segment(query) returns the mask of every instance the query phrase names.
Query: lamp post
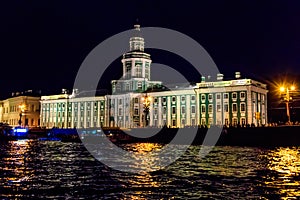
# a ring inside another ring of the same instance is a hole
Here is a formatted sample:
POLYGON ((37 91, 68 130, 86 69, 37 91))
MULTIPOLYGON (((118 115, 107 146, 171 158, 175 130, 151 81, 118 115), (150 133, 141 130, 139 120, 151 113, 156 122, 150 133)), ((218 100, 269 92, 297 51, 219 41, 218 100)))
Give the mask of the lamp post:
POLYGON ((19 120, 19 126, 23 125, 22 124, 22 116, 25 110, 25 105, 23 104, 21 105, 19 105, 20 112, 19 117, 20 117, 19 120))
POLYGON ((148 96, 146 92, 146 94, 143 98, 142 96, 143 105, 144 119, 144 127, 147 127, 149 124, 149 111, 150 109, 151 97, 148 96))
POLYGON ((290 92, 295 90, 295 86, 292 85, 292 86, 289 87, 291 88, 287 87, 282 87, 284 86, 280 87, 281 96, 283 94, 285 97, 282 99, 285 101, 286 107, 286 112, 288 124, 290 124, 291 121, 290 116, 290 111, 289 104, 292 99, 291 94, 290 96, 290 92))

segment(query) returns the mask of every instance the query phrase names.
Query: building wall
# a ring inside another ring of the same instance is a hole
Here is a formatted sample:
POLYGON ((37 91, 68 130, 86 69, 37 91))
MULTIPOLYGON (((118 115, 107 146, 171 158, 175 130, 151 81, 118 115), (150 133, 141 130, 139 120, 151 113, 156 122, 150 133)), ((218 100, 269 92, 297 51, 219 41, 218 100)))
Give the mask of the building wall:
POLYGON ((7 123, 12 126, 17 126, 19 125, 20 115, 21 113, 21 125, 24 126, 35 127, 39 126, 40 104, 40 97, 20 96, 16 97, 13 97, 2 101, 0 109, 0 116, 1 122, 7 123))
POLYGON ((73 127, 82 128, 90 128, 95 127, 106 126, 106 112, 105 97, 101 96, 97 97, 91 97, 71 98, 67 95, 63 95, 59 96, 43 96, 41 100, 41 126, 48 128, 56 127, 61 128, 75 128, 73 127))

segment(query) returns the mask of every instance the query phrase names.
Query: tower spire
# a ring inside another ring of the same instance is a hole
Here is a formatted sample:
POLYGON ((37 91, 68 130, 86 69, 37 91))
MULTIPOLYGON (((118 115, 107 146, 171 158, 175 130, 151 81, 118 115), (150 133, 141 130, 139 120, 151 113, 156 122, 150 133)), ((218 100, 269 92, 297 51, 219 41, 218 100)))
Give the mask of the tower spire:
POLYGON ((130 51, 142 51, 143 53, 144 49, 144 39, 145 38, 141 37, 140 30, 141 32, 140 26, 139 24, 135 24, 134 27, 134 33, 133 37, 131 37, 129 42, 130 44, 130 51))

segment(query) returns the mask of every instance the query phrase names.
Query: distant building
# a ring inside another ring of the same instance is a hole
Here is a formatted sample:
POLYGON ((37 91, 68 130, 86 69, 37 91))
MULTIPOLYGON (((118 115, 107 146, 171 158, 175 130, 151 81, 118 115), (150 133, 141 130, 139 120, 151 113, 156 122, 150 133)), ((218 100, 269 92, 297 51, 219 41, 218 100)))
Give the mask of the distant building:
POLYGON ((261 125, 267 123, 267 85, 251 79, 242 79, 238 71, 234 80, 223 80, 223 75, 218 73, 216 81, 205 81, 205 77, 194 86, 179 87, 168 91, 164 89, 161 81, 152 81, 150 76, 151 74, 151 60, 150 55, 144 52, 144 39, 139 35, 140 25, 135 25, 136 35, 130 38, 130 51, 124 54, 122 59, 123 67, 123 75, 121 79, 112 81, 112 95, 99 96, 93 97, 78 97, 75 92, 71 95, 65 94, 61 95, 45 96, 41 97, 41 125, 47 127, 73 127, 84 128, 104 126, 117 126, 123 128, 129 128, 151 126, 160 127, 165 125, 172 127, 179 127, 203 125, 222 125, 245 126, 248 124, 261 125))
POLYGON ((22 96, 16 96, 0 101, 0 122, 6 123, 12 126, 17 126, 21 125, 22 126, 35 127, 39 126, 40 106, 40 97, 32 96, 27 96, 30 94, 19 94, 22 96))

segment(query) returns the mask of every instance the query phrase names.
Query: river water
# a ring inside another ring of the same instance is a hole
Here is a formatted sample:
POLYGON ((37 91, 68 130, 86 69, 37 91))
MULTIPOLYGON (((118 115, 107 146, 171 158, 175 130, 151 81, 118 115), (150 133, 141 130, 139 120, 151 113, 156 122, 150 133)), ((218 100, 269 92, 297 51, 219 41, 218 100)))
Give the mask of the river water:
MULTIPOLYGON (((0 163, 0 199, 38 199, 42 198, 61 199, 194 199, 204 198, 209 199, 281 199, 300 198, 300 147, 259 148, 219 146, 214 148, 206 157, 200 159, 199 154, 200 146, 190 146, 184 155, 175 162, 163 169, 157 171, 135 174, 118 171, 110 168, 93 158, 81 143, 65 143, 57 141, 48 141, 20 140, 19 141, 1 142, 0 147, 1 158, 0 163)), ((129 151, 141 152, 150 151, 161 147, 161 144, 135 143, 122 146, 129 151)))

